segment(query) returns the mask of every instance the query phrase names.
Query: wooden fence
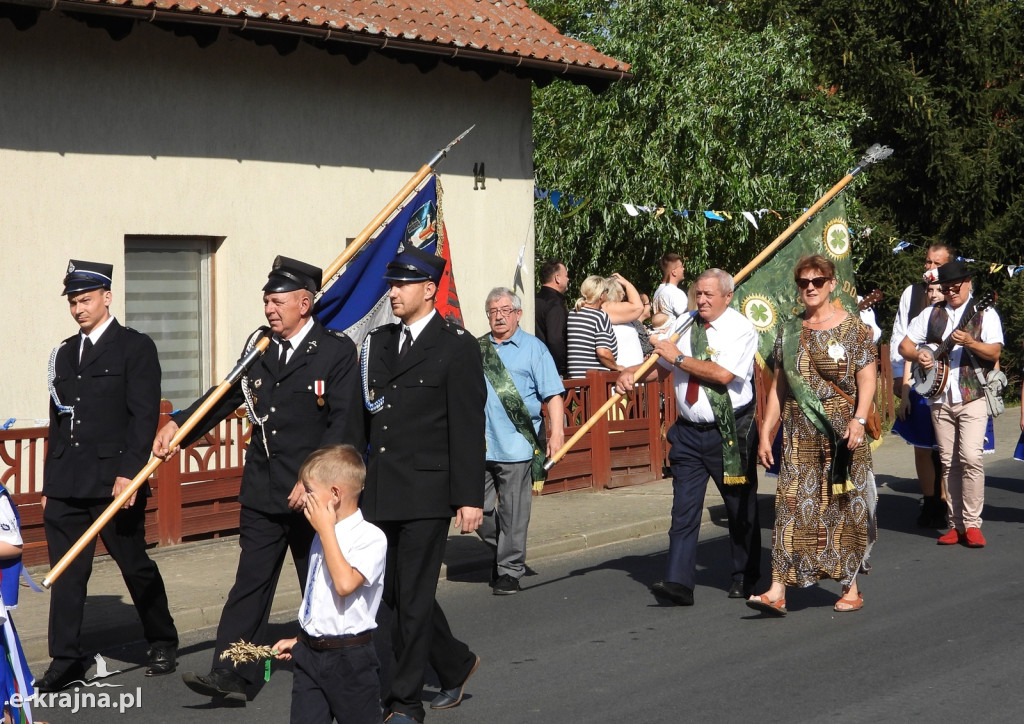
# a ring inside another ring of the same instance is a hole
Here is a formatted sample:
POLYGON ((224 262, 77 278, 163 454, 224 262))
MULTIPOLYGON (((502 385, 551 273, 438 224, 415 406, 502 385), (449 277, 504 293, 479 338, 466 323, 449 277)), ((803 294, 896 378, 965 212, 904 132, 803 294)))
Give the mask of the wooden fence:
MULTIPOLYGON (((220 423, 212 432, 157 469, 150 482, 152 494, 146 505, 146 538, 161 546, 237 533, 240 506, 237 501, 244 455, 249 439, 249 425, 242 409, 236 415, 220 423)), ((551 471, 543 494, 586 489, 603 489, 640 484, 661 479, 668 459, 665 433, 676 417, 674 392, 670 380, 639 385, 635 394, 615 405, 551 471)), ((48 564, 40 501, 48 427, 0 430, 0 482, 9 489, 21 515, 26 565, 48 564)), ((564 380, 566 440, 609 399, 617 373, 591 371, 584 378, 564 380)), ((883 423, 893 421, 895 414, 887 347, 882 346, 878 398, 883 423)), ((758 369, 756 380, 759 415, 767 388, 758 369)), ((161 425, 171 410, 166 400, 161 406, 161 425)), ((97 554, 106 552, 101 542, 97 542, 97 554)))

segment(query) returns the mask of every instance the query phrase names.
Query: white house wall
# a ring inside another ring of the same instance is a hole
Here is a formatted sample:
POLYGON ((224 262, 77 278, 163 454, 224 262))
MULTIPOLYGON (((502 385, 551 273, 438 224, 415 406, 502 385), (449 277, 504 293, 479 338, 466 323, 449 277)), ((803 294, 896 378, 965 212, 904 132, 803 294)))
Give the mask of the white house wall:
MULTIPOLYGON (((510 285, 520 246, 526 245, 524 282, 533 290, 531 84, 502 73, 489 80, 442 65, 427 73, 374 54, 358 65, 303 44, 290 56, 226 34, 207 49, 143 23, 121 42, 75 21, 44 12, 38 24, 24 33, 0 19, 0 217, 3 272, 10 292, 4 350, 0 358, 0 422, 14 416, 21 427, 47 417, 46 364, 53 345, 77 330, 59 291, 69 257, 114 263, 114 314, 123 317, 125 235, 198 235, 224 238, 214 260, 214 382, 230 370, 248 333, 263 322, 260 290, 276 253, 326 266, 433 153, 471 124, 477 127, 440 167, 453 264, 467 327, 477 335, 487 330, 482 300, 492 285, 510 285), (486 163, 486 191, 473 191, 472 167, 477 161, 486 163)), ((532 330, 532 292, 525 300, 524 326, 532 330)))

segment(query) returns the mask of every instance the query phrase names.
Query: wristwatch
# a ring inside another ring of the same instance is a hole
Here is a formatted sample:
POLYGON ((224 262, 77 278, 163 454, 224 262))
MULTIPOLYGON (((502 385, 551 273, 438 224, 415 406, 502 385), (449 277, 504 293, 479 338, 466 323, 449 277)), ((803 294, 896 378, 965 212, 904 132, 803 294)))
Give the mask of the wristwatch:
POLYGON ((853 419, 860 423, 862 426, 866 427, 866 422, 867 422, 866 418, 860 417, 854 417, 853 419))
POLYGON ((681 367, 682 362, 685 358, 685 354, 680 354, 674 359, 673 364, 677 367, 681 367))

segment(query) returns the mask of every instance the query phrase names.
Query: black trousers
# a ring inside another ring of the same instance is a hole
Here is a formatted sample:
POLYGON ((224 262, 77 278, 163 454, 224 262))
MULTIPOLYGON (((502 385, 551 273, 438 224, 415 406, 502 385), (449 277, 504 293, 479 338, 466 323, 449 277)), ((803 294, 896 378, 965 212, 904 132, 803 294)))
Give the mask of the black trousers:
MULTIPOLYGON (((146 553, 144 518, 146 498, 140 494, 130 509, 118 511, 109 523, 101 529, 100 537, 119 568, 142 623, 145 638, 150 644, 177 645, 178 637, 169 608, 164 583, 157 566, 146 553)), ((52 584, 49 615, 49 652, 56 670, 64 670, 74 662, 84 658, 80 637, 89 580, 92 571, 95 543, 94 538, 52 584)), ((51 566, 56 564, 106 508, 112 499, 67 499, 48 497, 43 518, 51 566)))
POLYGON ((292 649, 294 665, 290 720, 292 724, 330 724, 335 721, 345 724, 379 724, 382 720, 380 701, 379 663, 373 641, 357 646, 320 651, 313 650, 300 640, 292 649))
POLYGON ((740 435, 739 444, 745 447, 747 455, 745 473, 750 482, 739 485, 724 485, 722 438, 718 429, 700 430, 677 422, 669 430, 667 438, 671 446, 669 458, 673 481, 673 500, 668 559, 665 580, 679 583, 692 589, 695 585, 698 538, 708 478, 714 481, 724 501, 728 518, 732 580, 752 585, 760 578, 761 549, 759 515, 756 496, 757 488, 756 451, 757 433, 752 410, 737 417, 736 422, 740 435))
MULTIPOLYGON (((234 584, 228 595, 218 627, 212 668, 230 668, 230 662, 220 660, 221 653, 236 642, 242 640, 259 644, 266 643, 266 630, 274 596, 284 560, 286 551, 290 549, 301 587, 305 586, 310 548, 315 533, 302 513, 266 514, 243 506, 240 512, 239 544, 241 549, 234 584)), ((263 663, 238 664, 234 670, 251 684, 261 679, 263 663)))
POLYGON ((455 638, 435 595, 446 544, 450 518, 402 521, 379 521, 375 523, 385 533, 388 543, 383 601, 392 611, 391 636, 393 657, 390 680, 384 699, 384 714, 397 711, 423 722, 425 713, 421 699, 426 667, 428 663, 438 676, 442 688, 452 688, 464 683, 476 659, 466 644, 455 638))

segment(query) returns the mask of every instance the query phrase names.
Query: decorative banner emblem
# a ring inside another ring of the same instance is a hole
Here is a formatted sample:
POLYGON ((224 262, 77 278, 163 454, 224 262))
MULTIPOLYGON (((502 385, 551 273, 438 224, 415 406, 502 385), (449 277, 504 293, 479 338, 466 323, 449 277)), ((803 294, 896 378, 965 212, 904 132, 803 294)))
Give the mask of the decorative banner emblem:
POLYGON ((752 323, 760 334, 774 328, 777 318, 777 312, 772 302, 765 296, 754 294, 743 300, 742 313, 752 323))
POLYGON ((823 239, 825 248, 829 255, 836 259, 842 259, 849 255, 850 251, 850 239, 848 227, 845 219, 839 218, 829 221, 826 225, 823 234, 823 239))

